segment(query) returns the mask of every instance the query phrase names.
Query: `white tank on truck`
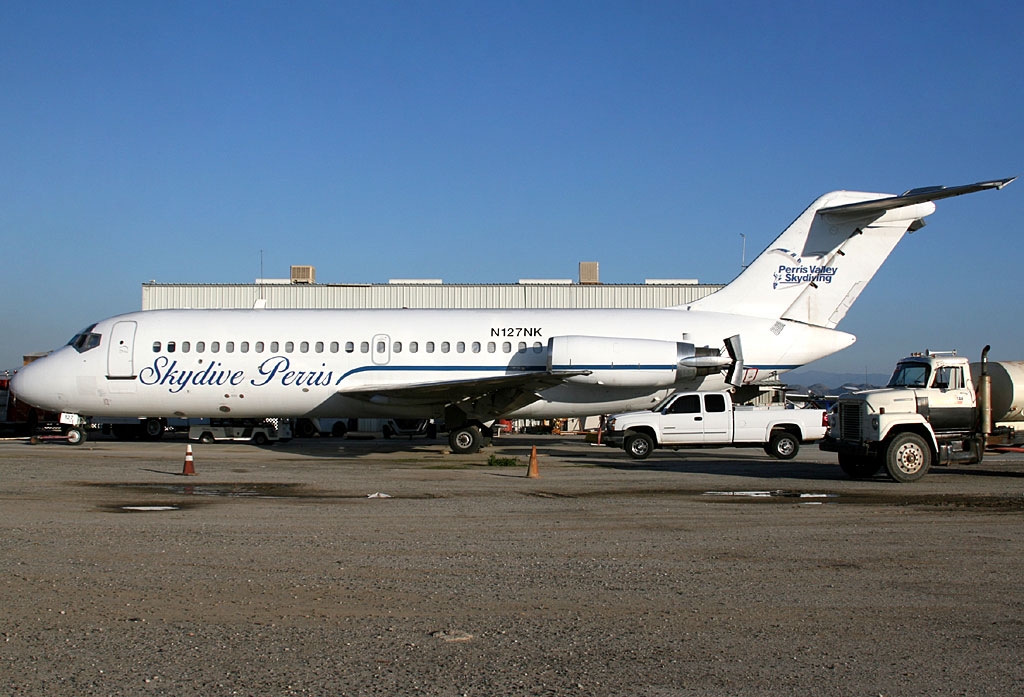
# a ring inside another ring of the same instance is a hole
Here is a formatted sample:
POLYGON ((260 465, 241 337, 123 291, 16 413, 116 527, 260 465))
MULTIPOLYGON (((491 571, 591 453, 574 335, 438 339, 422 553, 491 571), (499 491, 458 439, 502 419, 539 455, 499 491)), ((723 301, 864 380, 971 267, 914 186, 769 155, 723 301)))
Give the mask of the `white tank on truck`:
MULTIPOLYGON (((991 397, 992 419, 995 424, 1024 422, 1024 361, 1004 361, 1002 362, 987 362, 987 370, 991 380, 991 397)), ((982 362, 975 362, 970 364, 971 377, 975 385, 980 385, 982 362)))
POLYGON ((955 463, 969 464, 981 462, 987 445, 1015 444, 1024 439, 1024 432, 1018 432, 1014 426, 1024 420, 1021 413, 1024 400, 1024 362, 988 363, 986 345, 980 363, 972 364, 954 352, 919 352, 900 360, 886 388, 841 395, 830 416, 828 433, 819 448, 838 453, 840 467, 853 478, 870 478, 883 468, 898 482, 916 481, 925 475, 933 463, 940 465, 955 463))

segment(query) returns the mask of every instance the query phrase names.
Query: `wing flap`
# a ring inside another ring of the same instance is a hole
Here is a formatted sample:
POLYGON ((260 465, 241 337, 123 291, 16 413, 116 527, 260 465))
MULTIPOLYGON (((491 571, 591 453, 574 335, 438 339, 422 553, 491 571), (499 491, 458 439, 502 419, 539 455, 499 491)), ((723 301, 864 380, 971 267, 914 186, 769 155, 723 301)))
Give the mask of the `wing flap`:
POLYGON ((379 405, 413 406, 426 405, 445 406, 455 404, 462 405, 467 412, 491 418, 531 403, 540 399, 539 392, 561 384, 573 377, 589 374, 586 370, 571 371, 540 371, 490 377, 413 384, 364 386, 338 390, 338 395, 379 405))

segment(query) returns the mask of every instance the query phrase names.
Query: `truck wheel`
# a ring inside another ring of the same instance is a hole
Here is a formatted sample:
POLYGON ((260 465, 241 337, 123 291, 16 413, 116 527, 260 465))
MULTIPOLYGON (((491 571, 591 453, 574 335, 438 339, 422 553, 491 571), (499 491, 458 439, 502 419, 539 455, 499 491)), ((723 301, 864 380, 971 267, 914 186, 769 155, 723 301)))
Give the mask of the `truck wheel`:
POLYGON ((640 433, 627 437, 624 442, 624 448, 629 455, 635 459, 646 459, 654 449, 654 442, 651 436, 645 433, 640 433))
POLYGON ((474 425, 472 426, 467 426, 451 431, 449 435, 449 444, 453 453, 458 454, 471 454, 479 452, 482 440, 480 431, 478 427, 474 425))
POLYGON ((839 465, 843 472, 853 479, 869 479, 879 472, 882 466, 882 462, 880 458, 874 457, 866 457, 853 455, 846 453, 839 453, 839 465))
POLYGON ((902 483, 912 482, 921 479, 929 470, 931 463, 931 451, 925 440, 920 436, 914 433, 904 433, 895 437, 890 443, 886 451, 885 462, 888 473, 895 481, 902 483))
POLYGON ((263 446, 267 444, 268 440, 267 435, 261 432, 254 433, 253 440, 254 444, 258 446, 263 446))
POLYGON ((209 432, 203 432, 198 439, 200 443, 207 444, 211 444, 215 442, 214 436, 209 432))
POLYGON ((794 458, 799 451, 800 445, 799 441, 792 433, 785 431, 776 431, 771 434, 769 442, 765 447, 766 453, 771 457, 782 460, 788 460, 794 458))

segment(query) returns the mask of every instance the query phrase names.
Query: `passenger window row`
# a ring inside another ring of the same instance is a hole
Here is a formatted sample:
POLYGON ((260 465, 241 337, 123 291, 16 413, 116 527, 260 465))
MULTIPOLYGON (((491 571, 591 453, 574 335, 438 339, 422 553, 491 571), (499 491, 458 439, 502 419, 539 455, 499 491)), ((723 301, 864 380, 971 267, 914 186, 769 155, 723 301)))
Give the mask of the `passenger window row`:
MULTIPOLYGON (((154 341, 152 349, 155 354, 164 350, 168 353, 222 353, 280 353, 311 353, 338 353, 342 351, 349 354, 357 352, 365 354, 370 352, 371 345, 369 341, 359 342, 358 347, 354 341, 341 342, 277 341, 236 342, 232 341, 180 341, 171 340, 166 342, 154 341)), ((429 341, 425 342, 411 341, 406 344, 400 341, 393 341, 390 346, 392 353, 398 354, 404 351, 415 354, 421 351, 430 354, 437 352, 444 353, 466 353, 467 349, 473 353, 498 353, 499 345, 492 341, 483 344, 479 341, 469 342, 429 341)), ((500 351, 508 355, 514 351, 525 354, 530 348, 526 342, 519 342, 514 349, 512 342, 507 341, 500 343, 500 351)), ((373 347, 375 354, 386 354, 389 347, 387 342, 379 339, 373 347)), ((544 348, 541 342, 533 342, 532 349, 534 353, 542 353, 544 348)))

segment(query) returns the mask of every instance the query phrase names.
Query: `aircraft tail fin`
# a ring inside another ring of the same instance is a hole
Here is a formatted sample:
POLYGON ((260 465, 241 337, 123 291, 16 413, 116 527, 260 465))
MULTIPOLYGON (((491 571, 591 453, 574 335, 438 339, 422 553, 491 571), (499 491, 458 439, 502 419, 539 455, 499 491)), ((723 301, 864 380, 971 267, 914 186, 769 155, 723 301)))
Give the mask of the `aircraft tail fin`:
POLYGON ((935 211, 934 201, 988 189, 1001 189, 1015 178, 1008 178, 955 187, 931 187, 911 190, 899 196, 864 192, 836 191, 822 196, 807 209, 732 282, 715 293, 684 307, 695 310, 733 313, 766 318, 787 319, 830 329, 836 326, 903 236, 924 226, 923 218, 935 211))

